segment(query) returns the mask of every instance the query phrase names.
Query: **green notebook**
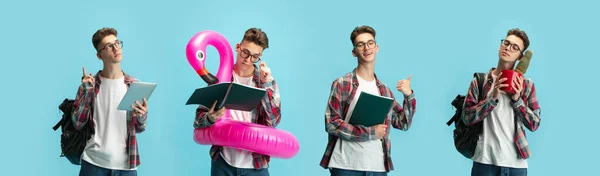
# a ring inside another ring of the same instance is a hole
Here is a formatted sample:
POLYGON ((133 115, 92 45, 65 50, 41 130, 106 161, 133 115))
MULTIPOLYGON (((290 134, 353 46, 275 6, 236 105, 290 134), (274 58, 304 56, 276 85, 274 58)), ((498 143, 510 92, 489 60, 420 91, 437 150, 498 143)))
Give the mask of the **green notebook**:
POLYGON ((229 109, 245 111, 250 111, 256 108, 259 104, 266 94, 266 90, 260 88, 252 87, 236 83, 226 82, 215 84, 205 87, 196 89, 187 101, 186 105, 195 104, 202 105, 210 108, 216 99, 218 101, 216 109, 219 109, 223 107, 229 109))
POLYGON ((394 99, 387 97, 372 94, 365 92, 361 92, 361 93, 350 118, 349 123, 353 125, 362 125, 367 127, 376 125, 384 123, 394 103, 394 99))

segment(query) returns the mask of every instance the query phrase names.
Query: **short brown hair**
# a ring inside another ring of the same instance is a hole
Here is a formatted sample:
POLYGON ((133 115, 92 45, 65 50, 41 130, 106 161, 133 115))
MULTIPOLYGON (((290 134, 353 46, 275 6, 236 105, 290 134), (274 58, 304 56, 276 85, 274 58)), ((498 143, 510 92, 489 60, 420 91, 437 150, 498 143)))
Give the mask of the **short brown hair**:
POLYGON ((364 26, 359 26, 354 29, 351 34, 350 38, 353 46, 355 45, 355 41, 357 36, 364 33, 368 33, 375 37, 376 33, 374 29, 373 28, 369 26, 363 25, 364 26))
POLYGON ((105 27, 98 30, 93 34, 92 38, 92 42, 95 49, 98 50, 98 48, 97 48, 100 42, 107 36, 112 35, 117 36, 117 30, 113 28, 112 28, 105 27))
POLYGON ((269 47, 269 42, 266 33, 259 28, 251 28, 247 30, 246 31, 242 40, 242 42, 245 41, 253 42, 253 43, 262 47, 264 49, 263 50, 269 47))
POLYGON ((514 35, 522 40, 523 40, 524 48, 522 50, 523 53, 529 47, 530 43, 530 42, 526 33, 518 28, 513 28, 508 31, 506 36, 514 35))

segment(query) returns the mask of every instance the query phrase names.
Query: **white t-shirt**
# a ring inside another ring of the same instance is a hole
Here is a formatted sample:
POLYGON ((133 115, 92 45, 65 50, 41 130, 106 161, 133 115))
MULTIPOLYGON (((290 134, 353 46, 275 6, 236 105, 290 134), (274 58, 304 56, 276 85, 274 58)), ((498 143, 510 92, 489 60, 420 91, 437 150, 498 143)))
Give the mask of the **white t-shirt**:
MULTIPOLYGON (((247 168, 251 169, 254 168, 253 162, 253 157, 251 152, 244 150, 233 148, 227 147, 223 147, 221 155, 228 164, 234 167, 239 168, 247 168)), ((247 122, 251 122, 253 116, 256 116, 255 110, 251 111, 229 110, 233 120, 247 122)), ((234 80, 233 82, 254 87, 256 85, 253 81, 253 77, 242 77, 238 76, 234 71, 233 76, 234 80)))
POLYGON ((127 91, 127 87, 124 81, 124 77, 117 79, 111 79, 100 77, 102 83, 94 103, 93 121, 94 125, 95 133, 91 139, 87 143, 83 154, 82 159, 94 165, 104 168, 116 170, 130 170, 128 161, 127 142, 128 133, 127 132, 127 111, 117 110, 117 107, 127 91))
MULTIPOLYGON (((488 117, 484 118, 483 123, 483 133, 480 135, 474 156, 472 157, 473 161, 480 163, 498 166, 516 168, 528 168, 527 160, 518 158, 517 148, 514 141, 515 131, 515 116, 510 97, 505 94, 499 94, 497 106, 492 111, 488 117)), ((491 97, 492 88, 488 93, 488 97, 491 97)), ((493 75, 494 82, 497 80, 497 76, 493 75)))
MULTIPOLYGON (((334 148, 329 165, 330 168, 336 168, 350 170, 381 172, 386 172, 384 162, 383 144, 381 139, 377 139, 361 142, 357 142, 338 139, 334 148)), ((357 75, 359 83, 354 99, 352 100, 345 119, 346 123, 348 122, 353 110, 362 91, 380 96, 379 90, 376 84, 376 80, 368 81, 363 79, 357 75)))

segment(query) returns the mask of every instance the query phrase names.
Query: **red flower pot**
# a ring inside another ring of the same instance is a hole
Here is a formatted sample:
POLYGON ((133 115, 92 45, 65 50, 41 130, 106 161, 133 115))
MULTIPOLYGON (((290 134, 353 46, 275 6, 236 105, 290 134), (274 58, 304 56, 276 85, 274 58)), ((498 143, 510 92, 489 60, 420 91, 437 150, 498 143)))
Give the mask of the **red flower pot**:
POLYGON ((513 80, 515 80, 523 75, 513 70, 502 70, 502 74, 500 79, 505 78, 507 78, 508 79, 501 84, 508 84, 508 87, 504 87, 500 89, 505 92, 510 95, 515 94, 515 92, 513 88, 513 80))

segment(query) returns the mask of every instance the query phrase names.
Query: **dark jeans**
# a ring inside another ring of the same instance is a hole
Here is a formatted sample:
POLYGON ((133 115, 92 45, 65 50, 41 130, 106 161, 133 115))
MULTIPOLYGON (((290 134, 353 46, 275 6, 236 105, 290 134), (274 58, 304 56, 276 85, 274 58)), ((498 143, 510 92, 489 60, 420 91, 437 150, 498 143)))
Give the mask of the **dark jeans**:
POLYGON ((89 163, 84 160, 81 160, 81 167, 80 171, 79 176, 137 176, 137 171, 135 170, 115 170, 103 168, 94 165, 89 163))
POLYGON ((497 166, 473 162, 473 168, 472 166, 471 176, 526 176, 527 174, 527 168, 513 168, 497 166))
POLYGON ((387 176, 387 172, 379 172, 361 171, 349 170, 334 168, 330 168, 329 171, 330 169, 331 176, 387 176))
POLYGON ((252 169, 237 168, 230 165, 219 155, 217 160, 216 161, 212 161, 211 166, 211 176, 269 176, 268 168, 258 169, 260 170, 252 169))

